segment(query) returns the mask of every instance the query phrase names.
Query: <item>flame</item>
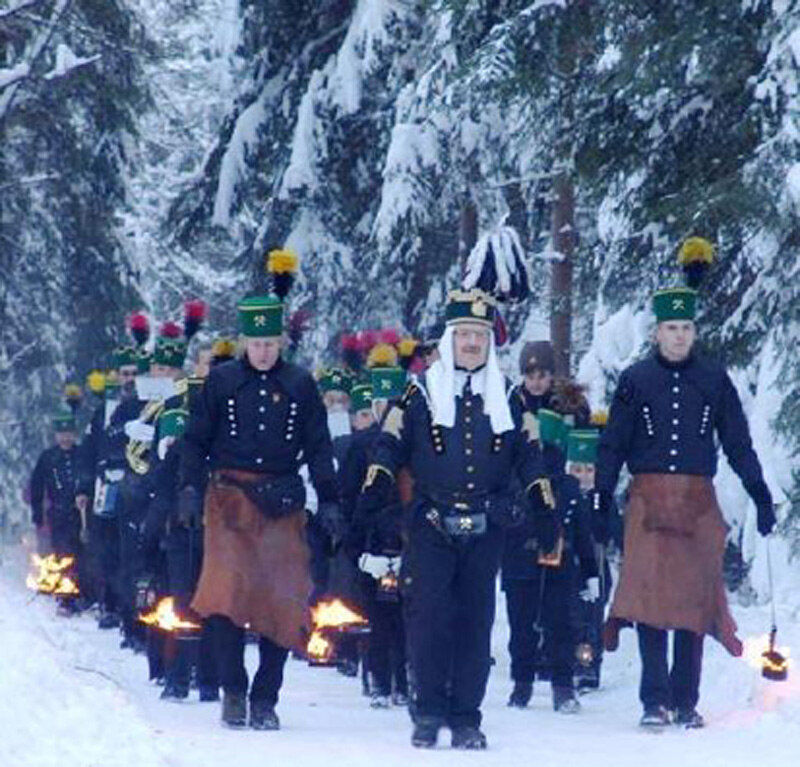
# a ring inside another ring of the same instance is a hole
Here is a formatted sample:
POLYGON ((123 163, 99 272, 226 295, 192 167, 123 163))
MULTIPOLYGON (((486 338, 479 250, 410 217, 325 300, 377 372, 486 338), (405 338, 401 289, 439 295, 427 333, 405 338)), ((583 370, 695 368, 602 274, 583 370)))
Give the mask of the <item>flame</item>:
POLYGON ((358 625, 367 625, 367 620, 363 617, 349 608, 339 599, 335 599, 330 601, 321 602, 316 606, 311 609, 313 625, 315 629, 332 628, 339 628, 358 625))
POLYGON ((321 602, 311 609, 312 620, 314 628, 307 644, 306 650, 310 658, 316 661, 323 662, 329 661, 334 653, 334 645, 324 634, 325 630, 346 628, 352 626, 362 626, 368 623, 365 618, 349 608, 339 599, 321 602))
POLYGON ((746 638, 743 643, 744 647, 742 659, 753 668, 761 670, 765 669, 777 672, 786 670, 790 665, 790 647, 771 647, 769 634, 764 634, 759 636, 746 638), (775 653, 783 658, 778 658, 775 653))
POLYGON ((312 659, 323 662, 328 661, 332 657, 334 648, 332 643, 323 636, 322 632, 318 630, 314 630, 309 639, 307 646, 307 653, 312 659))
POLYGON ((33 553, 30 560, 36 571, 29 574, 26 579, 27 587, 38 592, 54 594, 60 596, 78 595, 80 593, 77 583, 65 573, 71 568, 75 561, 73 556, 59 557, 53 553, 43 557, 33 553))
POLYGON ((187 630, 197 630, 202 627, 198 624, 181 618, 175 611, 174 597, 166 597, 161 599, 152 611, 139 616, 139 620, 147 625, 154 626, 166 631, 187 630))

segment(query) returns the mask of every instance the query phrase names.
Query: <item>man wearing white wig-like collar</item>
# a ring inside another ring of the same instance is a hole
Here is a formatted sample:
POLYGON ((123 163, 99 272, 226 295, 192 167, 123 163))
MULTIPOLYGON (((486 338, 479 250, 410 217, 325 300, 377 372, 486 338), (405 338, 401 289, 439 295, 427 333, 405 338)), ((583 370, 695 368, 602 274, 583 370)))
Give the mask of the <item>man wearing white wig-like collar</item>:
POLYGON ((492 333, 497 309, 493 298, 480 290, 451 292, 446 309, 447 328, 438 347, 440 357, 420 379, 410 384, 403 398, 386 414, 359 505, 365 514, 382 507, 400 467, 409 467, 414 480, 414 499, 410 511, 404 584, 408 601, 407 629, 416 696, 412 744, 417 747, 434 747, 441 727, 451 728, 453 748, 482 749, 488 745, 481 726, 481 707, 490 668, 490 637, 495 608, 495 582, 502 545, 502 527, 516 521, 522 511, 509 489, 514 471, 541 514, 551 500, 541 461, 536 423, 508 402, 506 382, 499 368, 492 333))

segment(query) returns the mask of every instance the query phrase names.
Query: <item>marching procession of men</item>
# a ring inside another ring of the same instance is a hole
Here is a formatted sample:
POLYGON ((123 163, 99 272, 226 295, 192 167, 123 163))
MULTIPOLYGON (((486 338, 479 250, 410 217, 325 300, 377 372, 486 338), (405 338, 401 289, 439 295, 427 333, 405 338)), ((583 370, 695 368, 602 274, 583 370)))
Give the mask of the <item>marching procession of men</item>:
MULTIPOLYGON (((721 577, 726 528, 713 491, 718 441, 758 510, 758 531, 768 536, 776 521, 736 389, 723 368, 695 352, 697 290, 682 287, 656 292, 653 302, 656 324, 654 353, 621 374, 608 417, 592 413, 579 385, 556 377, 554 348, 546 340, 523 344, 516 386, 500 370, 497 298, 479 287, 448 294, 440 337, 416 344, 389 332, 343 339, 343 359, 317 377, 290 361, 286 347, 286 280, 274 294, 249 296, 238 302, 239 342, 220 341, 198 353, 192 378, 183 369, 201 318, 195 301, 181 326, 166 322, 149 357, 144 350, 149 330, 142 314, 130 320, 134 343, 116 348, 101 400, 78 446, 75 412, 60 412, 52 419, 56 443, 38 457, 29 494, 41 553, 76 556, 81 600, 61 601, 65 612, 96 603, 100 629, 121 628, 123 647, 147 653, 151 678, 163 685, 162 699, 185 700, 195 681, 201 701, 221 701, 222 723, 230 728, 280 729, 276 709, 289 653, 305 658, 312 630, 311 606, 337 596, 370 620, 368 641, 341 641, 339 666, 353 676, 360 664, 372 707, 409 706, 413 747, 432 748, 446 727, 454 749, 483 750, 488 742, 482 727, 482 705, 493 661, 490 650, 498 577, 507 606, 512 685, 508 706, 526 708, 537 679, 550 681, 553 709, 566 715, 580 712, 578 693, 599 688, 602 652, 616 649, 620 629, 636 626, 641 657, 642 727, 704 726, 697 708, 704 635, 714 636, 734 655, 742 653, 721 577), (196 643, 144 625, 141 616, 164 596, 172 597, 178 614, 200 632, 196 643), (622 525, 614 500, 622 467, 633 476, 622 525), (623 552, 618 584, 612 596, 609 551, 615 545, 623 552), (260 661, 251 681, 245 668, 246 644, 255 637, 260 661), (668 631, 675 632, 673 667, 667 659, 668 631)), ((275 260, 279 276, 292 268, 284 255, 275 260)))

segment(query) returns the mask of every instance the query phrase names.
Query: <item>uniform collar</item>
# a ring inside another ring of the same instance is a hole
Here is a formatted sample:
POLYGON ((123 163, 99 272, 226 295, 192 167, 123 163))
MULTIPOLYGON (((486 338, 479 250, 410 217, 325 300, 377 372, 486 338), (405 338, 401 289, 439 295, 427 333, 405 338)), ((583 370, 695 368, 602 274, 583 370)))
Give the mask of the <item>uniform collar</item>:
POLYGON ((695 360, 695 354, 693 350, 687 358, 679 362, 672 362, 663 357, 657 349, 654 356, 660 365, 668 370, 674 371, 677 370, 683 370, 691 366, 695 360))

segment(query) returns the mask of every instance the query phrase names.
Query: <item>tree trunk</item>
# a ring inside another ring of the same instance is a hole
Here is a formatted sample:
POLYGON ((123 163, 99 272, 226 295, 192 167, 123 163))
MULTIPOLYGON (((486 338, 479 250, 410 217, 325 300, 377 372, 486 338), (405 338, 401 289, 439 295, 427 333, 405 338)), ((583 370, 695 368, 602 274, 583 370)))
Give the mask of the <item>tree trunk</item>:
POLYGON ((569 376, 571 371, 570 359, 571 349, 573 258, 575 244, 574 211, 575 204, 573 183, 566 173, 561 173, 554 181, 555 198, 552 217, 552 239, 554 248, 558 255, 558 260, 554 261, 551 274, 551 300, 550 333, 555 355, 555 373, 559 376, 569 376))
POLYGON ((478 239, 478 209, 471 197, 467 197, 461 207, 459 223, 459 237, 458 254, 462 277, 465 272, 467 260, 478 239))

